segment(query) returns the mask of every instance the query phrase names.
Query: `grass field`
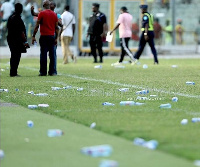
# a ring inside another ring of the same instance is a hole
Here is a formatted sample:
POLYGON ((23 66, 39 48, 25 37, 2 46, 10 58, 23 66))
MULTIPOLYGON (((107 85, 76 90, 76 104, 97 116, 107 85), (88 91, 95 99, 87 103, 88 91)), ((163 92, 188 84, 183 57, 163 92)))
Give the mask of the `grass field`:
MULTIPOLYGON (((80 59, 77 64, 63 65, 61 60, 58 60, 58 69, 59 75, 52 77, 38 77, 39 59, 26 59, 22 58, 19 69, 19 74, 24 77, 12 78, 9 77, 9 69, 1 73, 1 87, 10 91, 1 93, 1 99, 7 102, 15 103, 26 108, 30 104, 37 104, 46 103, 51 107, 38 109, 39 112, 48 114, 83 125, 88 126, 93 122, 97 123, 96 129, 100 131, 132 141, 136 137, 140 137, 147 140, 156 139, 159 143, 158 150, 186 160, 192 162, 193 160, 200 159, 200 132, 199 134, 200 123, 192 123, 191 118, 196 117, 200 117, 200 72, 199 59, 173 59, 169 60, 161 59, 158 66, 153 65, 153 61, 141 59, 141 65, 132 66, 125 64, 126 68, 122 69, 111 67, 110 64, 117 61, 116 59, 105 59, 102 69, 95 69, 91 59, 80 59), (153 95, 158 96, 145 101, 136 100, 137 96, 135 92, 143 89, 147 89, 151 92, 146 96, 153 95), (142 106, 120 106, 119 103, 126 100, 131 100, 146 103, 142 106), (61 87, 71 85, 72 89, 52 91, 50 87, 61 87), (35 93, 47 93, 48 97, 39 97, 28 94, 29 90, 35 93), (172 103, 172 109, 160 109, 159 106, 165 103, 172 103), (181 125, 180 121, 185 118, 189 120, 188 125, 181 125), (123 93, 119 92, 118 89, 128 87, 130 91, 123 93), (103 106, 102 103, 107 101, 115 104, 115 106, 103 106), (196 85, 186 85, 185 81, 194 81, 196 85), (177 103, 170 100, 175 96, 179 98, 177 103), (143 69, 142 64, 148 64, 148 69, 143 69), (78 86, 84 88, 83 91, 77 91, 78 86), (171 68, 175 64, 179 66, 176 68, 171 68), (16 87, 19 91, 15 91, 16 87)), ((9 66, 7 63, 10 59, 1 59, 1 68, 5 69, 9 66)), ((5 140, 5 146, 10 141, 5 140)))

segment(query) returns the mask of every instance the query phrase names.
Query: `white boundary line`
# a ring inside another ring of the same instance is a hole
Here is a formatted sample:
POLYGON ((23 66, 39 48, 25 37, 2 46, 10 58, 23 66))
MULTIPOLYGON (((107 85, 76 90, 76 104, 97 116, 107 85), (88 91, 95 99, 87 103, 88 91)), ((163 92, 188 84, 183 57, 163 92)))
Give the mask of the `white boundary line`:
MULTIPOLYGON (((118 82, 115 82, 108 80, 97 79, 85 77, 80 77, 76 75, 67 74, 59 73, 59 75, 68 77, 77 79, 90 81, 99 82, 107 84, 120 86, 124 87, 128 87, 137 89, 148 89, 143 87, 136 85, 126 84, 118 82)), ((160 93, 175 95, 176 95, 189 98, 193 98, 200 99, 200 95, 191 95, 178 92, 172 92, 159 89, 155 89, 147 88, 149 89, 147 90, 154 91, 160 93)), ((22 67, 29 70, 32 70, 37 71, 39 70, 34 68, 28 67, 22 67)))

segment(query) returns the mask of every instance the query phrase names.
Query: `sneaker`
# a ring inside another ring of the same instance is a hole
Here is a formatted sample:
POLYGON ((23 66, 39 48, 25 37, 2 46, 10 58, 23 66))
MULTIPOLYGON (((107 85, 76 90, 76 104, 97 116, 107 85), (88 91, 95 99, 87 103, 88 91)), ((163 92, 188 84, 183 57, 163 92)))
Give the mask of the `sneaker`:
POLYGON ((19 74, 15 75, 10 75, 10 77, 21 77, 21 75, 17 75, 19 74))
POLYGON ((133 65, 137 64, 138 60, 136 59, 133 61, 132 61, 131 65, 133 65))
POLYGON ((121 62, 118 62, 111 64, 111 66, 117 66, 123 64, 121 62))
POLYGON ((154 62, 154 65, 158 65, 159 63, 158 62, 154 62))
POLYGON ((41 73, 37 76, 46 76, 46 74, 41 74, 41 73))

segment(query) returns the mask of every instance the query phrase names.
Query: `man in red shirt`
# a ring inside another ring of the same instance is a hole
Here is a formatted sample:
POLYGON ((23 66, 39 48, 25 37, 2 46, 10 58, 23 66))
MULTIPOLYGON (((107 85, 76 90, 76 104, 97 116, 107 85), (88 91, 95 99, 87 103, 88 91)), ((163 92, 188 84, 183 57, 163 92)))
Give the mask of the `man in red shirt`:
POLYGON ((43 6, 44 10, 39 13, 37 23, 36 23, 32 38, 32 43, 33 45, 35 41, 36 42, 35 36, 38 30, 38 29, 40 25, 40 37, 39 41, 41 49, 40 62, 40 72, 39 76, 46 76, 47 74, 47 52, 49 52, 49 59, 50 59, 48 75, 53 76, 57 74, 55 73, 54 72, 54 67, 55 63, 54 54, 54 45, 57 45, 58 30, 58 21, 56 13, 50 10, 50 2, 47 0, 46 0, 43 2, 43 6))

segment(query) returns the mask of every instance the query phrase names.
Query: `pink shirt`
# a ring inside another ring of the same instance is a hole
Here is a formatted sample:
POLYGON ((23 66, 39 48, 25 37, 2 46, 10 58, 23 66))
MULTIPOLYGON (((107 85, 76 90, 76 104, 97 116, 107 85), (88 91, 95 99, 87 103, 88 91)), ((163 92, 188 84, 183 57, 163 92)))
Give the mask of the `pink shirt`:
POLYGON ((119 29, 119 34, 120 38, 128 38, 132 36, 132 19, 133 19, 132 15, 131 15, 128 13, 123 13, 119 15, 117 22, 118 23, 120 24, 119 29))

